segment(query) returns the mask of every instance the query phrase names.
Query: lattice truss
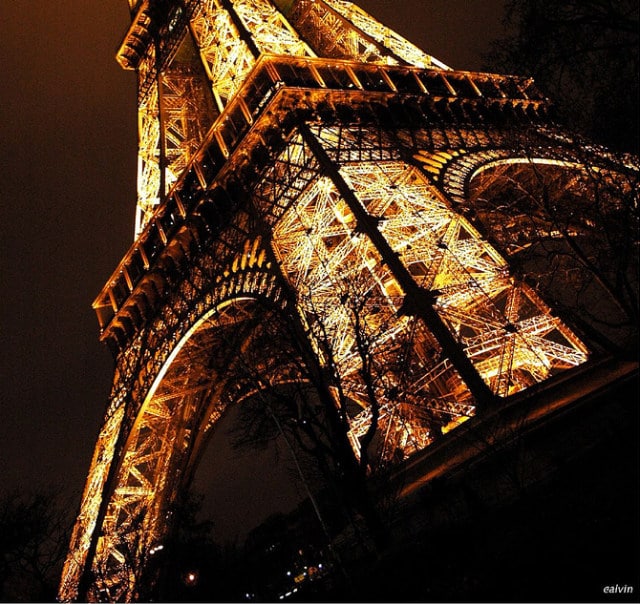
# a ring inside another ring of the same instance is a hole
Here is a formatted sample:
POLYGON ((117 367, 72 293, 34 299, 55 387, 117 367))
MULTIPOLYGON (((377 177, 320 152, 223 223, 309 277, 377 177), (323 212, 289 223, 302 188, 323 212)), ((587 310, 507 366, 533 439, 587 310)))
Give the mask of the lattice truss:
POLYGON ((188 367, 180 366, 181 372, 176 371, 177 365, 173 365, 145 402, 123 450, 124 454, 103 524, 94 559, 93 570, 95 577, 93 598, 97 601, 126 601, 138 597, 129 591, 136 583, 135 569, 142 568, 142 563, 155 553, 154 546, 162 530, 158 507, 162 501, 165 512, 168 501, 163 501, 168 473, 184 460, 189 450, 193 417, 203 398, 208 395, 212 383, 204 377, 203 367, 198 366, 206 357, 196 349, 215 344, 210 338, 199 337, 190 339, 180 354, 185 358, 194 360, 188 367))
MULTIPOLYGON (((380 430, 386 436, 383 457, 400 448, 406 455, 425 446, 445 425, 474 413, 474 400, 424 324, 403 314, 404 293, 378 251, 359 226, 337 186, 318 167, 313 172, 308 150, 300 137, 294 137, 262 185, 258 195, 288 208, 275 227, 273 241, 284 271, 298 294, 300 310, 314 335, 319 355, 336 369, 341 386, 357 410, 350 421, 354 445, 368 428, 373 405, 380 405, 380 430), (294 200, 291 191, 299 191, 294 200)), ((507 396, 541 381, 560 370, 578 365, 587 359, 586 348, 529 287, 513 279, 503 258, 479 234, 466 219, 452 211, 445 199, 416 168, 398 159, 362 161, 362 157, 379 155, 373 142, 379 138, 375 131, 351 133, 347 128, 321 128, 320 140, 331 152, 343 158, 339 173, 378 225, 394 252, 400 255, 418 284, 433 294, 436 310, 491 390, 498 396, 507 396)))
POLYGON ((149 221, 162 196, 167 193, 179 177, 200 145, 213 121, 214 111, 210 92, 200 65, 191 59, 194 51, 189 36, 184 41, 177 59, 159 77, 159 90, 153 86, 139 108, 139 133, 140 137, 137 217, 136 233, 140 232, 149 221), (159 166, 163 157, 163 167, 159 166))
POLYGON ((297 30, 303 33, 319 56, 352 59, 363 62, 374 62, 392 64, 406 63, 426 68, 436 64, 440 67, 446 67, 439 62, 433 63, 433 58, 402 37, 379 22, 370 15, 352 3, 339 0, 298 0, 287 15, 297 30))
MULTIPOLYGON (((445 68, 446 66, 435 59, 395 32, 378 21, 352 2, 341 0, 325 0, 326 4, 341 14, 344 18, 379 44, 388 49, 403 61, 414 66, 426 68, 433 66, 445 68)), ((365 54, 358 54, 353 57, 364 61, 365 54)))
MULTIPOLYGON (((158 89, 154 85, 138 107, 138 156, 137 199, 135 232, 136 236, 140 233, 151 217, 161 198, 161 171, 160 167, 161 155, 160 126, 160 114, 158 89)), ((139 81, 144 79, 144 73, 155 60, 152 56, 146 59, 138 77, 139 81)))
MULTIPOLYGON (((216 0, 204 0, 190 23, 190 33, 186 32, 180 48, 168 65, 164 66, 158 77, 160 90, 153 86, 139 105, 139 157, 136 235, 140 233, 151 217, 160 200, 170 189, 201 143, 210 125, 238 90, 260 54, 315 56, 278 10, 267 0, 236 1, 231 3, 233 14, 216 0)), ((141 66, 139 76, 141 82, 145 81, 147 72, 154 68, 154 50, 152 45, 141 66)))
POLYGON ((100 433, 82 499, 81 510, 74 527, 70 542, 73 546, 66 558, 62 574, 63 580, 59 590, 70 598, 76 598, 77 585, 90 545, 92 535, 96 529, 97 511, 100 505, 110 466, 114 456, 119 433, 122 427, 125 407, 121 406, 116 412, 107 417, 100 433))
MULTIPOLYGON (((259 398, 263 392, 274 392, 280 385, 300 382, 298 359, 280 336, 283 331, 279 310, 259 308, 255 300, 250 298, 236 298, 220 305, 197 323, 179 343, 145 400, 127 439, 98 542, 93 564, 95 600, 132 601, 145 595, 132 591, 143 582, 135 573, 152 565, 154 556, 161 550, 172 502, 179 491, 176 487, 193 468, 211 430, 227 407, 252 397, 259 398)), ((111 444, 116 440, 114 434, 104 434, 111 444)))
MULTIPOLYGON (((269 0, 232 0, 223 6, 221 0, 203 0, 191 19, 190 32, 185 32, 179 50, 160 71, 158 81, 160 88, 152 86, 139 103, 139 153, 136 236, 144 229, 157 206, 176 180, 201 142, 208 127, 234 96, 261 54, 281 55, 341 57, 365 62, 406 63, 422 67, 434 65, 446 67, 351 3, 332 0, 328 2, 298 2, 288 18, 269 0), (298 29, 310 39, 311 46, 299 36, 298 29), (209 97, 213 95, 214 107, 209 97)), ((140 66, 138 75, 141 85, 155 68, 155 47, 150 45, 140 66)))
POLYGON ((194 60, 195 52, 190 37, 186 37, 182 45, 180 52, 169 68, 160 75, 162 117, 166 171, 165 194, 183 171, 194 153, 199 147, 213 121, 214 111, 211 96, 202 66, 194 60))
POLYGON ((237 0, 229 3, 232 7, 233 13, 223 8, 218 0, 205 0, 200 11, 193 20, 191 25, 202 60, 210 80, 218 108, 222 110, 240 87, 260 54, 268 54, 314 56, 310 50, 276 8, 267 0, 237 0))

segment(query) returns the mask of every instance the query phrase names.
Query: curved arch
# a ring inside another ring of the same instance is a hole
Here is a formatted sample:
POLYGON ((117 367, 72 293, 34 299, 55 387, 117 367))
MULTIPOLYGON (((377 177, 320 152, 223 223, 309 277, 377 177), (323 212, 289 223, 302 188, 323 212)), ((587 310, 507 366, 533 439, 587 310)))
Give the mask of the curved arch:
POLYGON ((282 309, 256 296, 243 295, 227 299, 205 313, 186 331, 158 373, 133 422, 118 462, 117 474, 101 528, 93 569, 95 576, 105 580, 96 582, 96 589, 105 591, 109 598, 130 599, 141 576, 131 576, 132 569, 143 569, 148 566, 167 530, 167 513, 182 485, 188 483, 208 434, 228 406, 244 400, 263 385, 252 382, 269 377, 270 385, 295 381, 299 366, 285 329, 282 309))
POLYGON ((472 172, 468 176, 468 182, 473 181, 480 173, 497 167, 501 165, 528 164, 548 165, 572 169, 585 170, 584 164, 578 162, 559 159, 538 157, 512 157, 510 158, 502 158, 487 162, 480 165, 472 172))
POLYGON ((636 179, 595 161, 589 165, 568 159, 534 158, 511 158, 488 161, 470 171, 466 182, 465 205, 475 226, 488 235, 503 255, 535 284, 539 292, 596 348, 613 349, 627 346, 637 318, 635 310, 637 300, 631 292, 637 291, 637 264, 635 251, 638 225, 636 179))
MULTIPOLYGON (((439 169, 441 189, 455 204, 463 204, 469 198, 469 184, 483 172, 501 166, 522 164, 548 166, 577 170, 592 174, 607 174, 615 176, 615 169, 611 168, 612 158, 605 153, 594 150, 587 156, 588 162, 573 149, 558 146, 544 147, 537 146, 526 149, 511 147, 503 147, 484 149, 472 152, 458 152, 446 154, 449 159, 439 169)), ((419 163, 425 159, 418 156, 417 160, 419 163)), ((634 172, 637 180, 637 171, 630 167, 634 172)), ((620 164, 613 162, 619 170, 620 164)))
POLYGON ((138 333, 128 347, 121 352, 117 359, 116 374, 111 395, 111 413, 121 404, 137 407, 142 403, 157 375, 182 337, 209 309, 218 307, 228 299, 244 296, 262 297, 282 306, 286 304, 283 298, 277 276, 272 270, 261 236, 238 242, 239 252, 218 258, 216 248, 199 257, 189 268, 189 272, 179 283, 171 285, 171 293, 167 296, 148 327, 138 333), (135 363, 135 368, 130 367, 131 363, 135 363))

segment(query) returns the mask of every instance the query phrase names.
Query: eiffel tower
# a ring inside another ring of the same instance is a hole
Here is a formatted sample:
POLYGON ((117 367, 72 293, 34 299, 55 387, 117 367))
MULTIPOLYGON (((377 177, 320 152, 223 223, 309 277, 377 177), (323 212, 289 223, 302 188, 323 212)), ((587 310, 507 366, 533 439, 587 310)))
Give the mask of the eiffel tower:
POLYGON ((550 241, 558 229, 532 207, 507 202, 523 189, 536 193, 536 183, 551 183, 555 192, 593 191, 595 177, 614 181, 621 168, 605 150, 589 146, 590 167, 585 164, 585 148, 553 123, 550 104, 529 78, 453 70, 401 37, 354 4, 343 0, 129 0, 131 24, 116 55, 123 69, 136 70, 139 135, 135 241, 94 302, 102 337, 115 358, 114 383, 91 465, 60 586, 60 600, 134 600, 140 597, 140 575, 169 532, 169 508, 188 486, 215 424, 232 404, 269 406, 277 399, 293 402, 291 416, 299 421, 310 401, 320 409, 331 446, 366 476, 427 450, 471 419, 476 421, 561 379, 584 375, 602 352, 584 323, 551 306, 560 288, 552 270, 526 255, 543 229, 550 241))

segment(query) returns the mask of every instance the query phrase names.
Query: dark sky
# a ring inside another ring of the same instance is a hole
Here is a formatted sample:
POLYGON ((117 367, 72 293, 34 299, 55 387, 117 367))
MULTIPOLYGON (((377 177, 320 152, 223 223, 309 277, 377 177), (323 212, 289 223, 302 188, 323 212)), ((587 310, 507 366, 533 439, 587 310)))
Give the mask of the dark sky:
MULTIPOLYGON (((119 68, 113 56, 130 21, 126 0, 6 0, 0 12, 0 201, 0 495, 15 489, 23 491, 59 485, 65 492, 79 498, 110 389, 112 362, 109 353, 98 341, 98 327, 90 305, 132 242, 135 201, 136 137, 135 77, 119 68)), ((453 68, 479 70, 489 41, 500 34, 502 0, 360 0, 359 5, 453 68)))

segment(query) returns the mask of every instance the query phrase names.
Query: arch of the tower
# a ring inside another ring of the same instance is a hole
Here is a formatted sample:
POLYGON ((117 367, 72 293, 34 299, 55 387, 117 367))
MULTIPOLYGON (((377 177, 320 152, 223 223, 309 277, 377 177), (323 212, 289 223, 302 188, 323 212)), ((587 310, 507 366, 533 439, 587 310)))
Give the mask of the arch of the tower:
MULTIPOLYGON (((171 506, 191 478, 207 440, 218 420, 229 406, 251 400, 254 407, 275 405, 277 398, 303 396, 308 382, 300 355, 291 336, 290 324, 282 309, 260 296, 242 295, 222 302, 199 319, 177 344, 154 381, 131 425, 125 444, 121 447, 114 481, 104 513, 93 563, 94 583, 95 596, 119 600, 131 598, 137 585, 143 585, 140 574, 153 567, 153 557, 159 552, 168 527, 171 506)), ((262 411, 268 419, 270 408, 262 411)), ((135 594, 136 599, 145 595, 135 594)))
MULTIPOLYGON (((198 249, 198 260, 191 263, 188 271, 179 277, 173 261, 164 268, 175 267, 171 294, 158 310, 149 329, 142 329, 118 354, 107 416, 100 434, 81 504, 81 522, 76 525, 72 539, 74 555, 67 560, 64 573, 70 594, 82 580, 82 573, 93 572, 96 586, 102 581, 104 589, 111 589, 107 583, 113 582, 113 593, 128 598, 126 590, 134 587, 137 578, 128 575, 148 553, 148 541, 138 543, 157 520, 162 497, 155 497, 168 472, 178 470, 190 457, 176 445, 177 440, 195 438, 198 426, 189 425, 197 420, 195 413, 212 397, 205 388, 228 383, 229 376, 220 369, 229 350, 222 337, 231 329, 212 329, 216 319, 229 326, 235 313, 245 319, 249 313, 237 310, 252 305, 254 315, 264 317, 267 308, 275 317, 285 313, 286 305, 276 284, 259 237, 250 238, 236 223, 235 236, 227 235, 226 245, 210 246, 207 255, 192 242, 192 252, 198 249), (189 385, 182 385, 180 394, 171 395, 170 388, 179 388, 178 367, 190 372, 190 358, 200 355, 200 370, 189 385), (206 369, 203 358, 209 349, 213 369, 205 385, 206 369), (93 569, 82 570, 86 560, 93 565, 93 569), (106 485, 115 485, 106 492, 106 485), (146 524, 141 528, 142 515, 146 524)), ((149 283, 146 299, 159 287, 168 289, 168 285, 149 283)), ((225 391, 226 401, 236 400, 231 395, 225 391)), ((249 330, 247 321, 243 321, 243 331, 249 330)), ((241 383, 236 374, 234 383, 241 383)))
POLYGON ((494 149, 454 157, 442 171, 443 188, 457 209, 492 242, 513 269, 526 278, 563 319, 570 323, 594 349, 609 350, 629 346, 635 337, 637 321, 637 256, 633 251, 638 243, 637 170, 626 172, 610 168, 607 156, 590 153, 586 160, 574 151, 546 147, 543 153, 526 156, 514 149, 494 149))

